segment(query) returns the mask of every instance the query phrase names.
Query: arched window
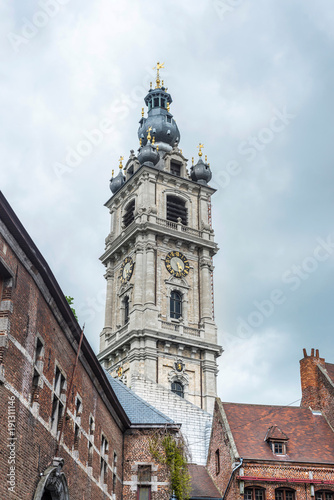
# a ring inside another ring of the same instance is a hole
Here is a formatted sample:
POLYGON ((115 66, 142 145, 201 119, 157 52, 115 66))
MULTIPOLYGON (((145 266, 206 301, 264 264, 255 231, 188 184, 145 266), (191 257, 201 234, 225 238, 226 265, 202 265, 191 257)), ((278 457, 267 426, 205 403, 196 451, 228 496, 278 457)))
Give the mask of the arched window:
POLYGON ((246 487, 244 491, 244 500, 265 500, 265 489, 256 487, 246 487))
POLYGON ((130 297, 126 296, 123 301, 124 307, 124 324, 127 324, 129 320, 129 298, 130 297))
POLYGON ((176 319, 182 317, 182 296, 179 292, 175 290, 171 292, 170 301, 170 317, 176 319))
POLYGON ((179 217, 183 225, 188 225, 188 218, 187 213, 186 202, 182 199, 174 195, 167 195, 167 212, 166 216, 167 220, 173 221, 174 222, 178 222, 179 217))
POLYGON ((294 490, 285 488, 280 488, 275 490, 275 500, 294 500, 295 498, 295 494, 294 490))
POLYGON ((184 398, 184 388, 182 384, 180 382, 176 381, 171 384, 171 388, 172 392, 173 392, 179 396, 183 398, 184 398))
POLYGON ((317 491, 315 494, 315 500, 334 500, 334 493, 331 491, 317 491))
POLYGON ((124 227, 128 227, 134 220, 135 202, 135 200, 134 199, 129 202, 124 211, 123 219, 123 223, 124 227))

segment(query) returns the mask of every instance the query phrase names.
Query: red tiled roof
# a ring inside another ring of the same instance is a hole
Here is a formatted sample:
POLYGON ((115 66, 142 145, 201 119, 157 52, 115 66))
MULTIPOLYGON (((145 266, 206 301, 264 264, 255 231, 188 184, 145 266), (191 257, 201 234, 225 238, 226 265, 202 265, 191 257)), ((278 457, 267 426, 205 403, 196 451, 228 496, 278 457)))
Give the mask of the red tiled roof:
POLYGON ((327 371, 329 376, 333 383, 334 383, 334 364, 326 363, 325 362, 325 367, 327 371))
POLYGON ((221 495, 216 487, 213 482, 210 476, 204 466, 197 465, 193 464, 188 464, 188 468, 191 478, 191 492, 190 499, 194 498, 204 498, 221 499, 221 495))
POLYGON ((311 410, 306 408, 228 403, 223 404, 239 455, 243 458, 253 459, 287 461, 322 463, 334 463, 334 435, 324 418, 320 415, 313 415, 311 410), (268 443, 264 441, 269 427, 276 425, 286 433, 289 438, 287 442, 287 455, 274 455, 268 443))

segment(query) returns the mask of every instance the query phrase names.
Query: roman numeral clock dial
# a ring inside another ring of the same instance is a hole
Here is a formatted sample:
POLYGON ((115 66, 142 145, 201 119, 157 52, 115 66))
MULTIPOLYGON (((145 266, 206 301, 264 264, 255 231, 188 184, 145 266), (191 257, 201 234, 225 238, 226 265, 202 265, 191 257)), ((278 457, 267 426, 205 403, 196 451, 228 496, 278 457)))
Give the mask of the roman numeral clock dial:
POLYGON ((172 251, 167 254, 165 261, 165 265, 168 272, 174 276, 178 278, 184 277, 189 273, 190 267, 189 263, 187 259, 181 252, 177 251, 172 251))

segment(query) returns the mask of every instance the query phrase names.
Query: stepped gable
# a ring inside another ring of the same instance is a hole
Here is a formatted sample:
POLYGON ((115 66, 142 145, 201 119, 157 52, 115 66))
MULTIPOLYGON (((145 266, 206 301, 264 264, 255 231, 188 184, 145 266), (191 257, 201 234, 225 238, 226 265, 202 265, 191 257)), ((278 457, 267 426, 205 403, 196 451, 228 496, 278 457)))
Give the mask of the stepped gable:
POLYGON ((198 500, 203 499, 207 500, 212 499, 221 499, 221 495, 218 490, 214 484, 205 467, 200 465, 192 464, 188 464, 188 470, 191 477, 191 489, 190 500, 198 500))
POLYGON ((287 461, 312 463, 334 464, 334 434, 321 413, 314 414, 309 408, 227 403, 222 403, 239 455, 245 459, 272 460, 274 456, 269 445, 264 440, 269 427, 275 425, 284 431, 289 438, 286 455, 275 455, 275 460, 287 462, 287 461))
POLYGON ((161 425, 172 424, 176 425, 173 420, 166 416, 141 398, 119 380, 112 377, 106 372, 110 384, 120 404, 124 410, 132 425, 146 424, 157 424, 161 425))

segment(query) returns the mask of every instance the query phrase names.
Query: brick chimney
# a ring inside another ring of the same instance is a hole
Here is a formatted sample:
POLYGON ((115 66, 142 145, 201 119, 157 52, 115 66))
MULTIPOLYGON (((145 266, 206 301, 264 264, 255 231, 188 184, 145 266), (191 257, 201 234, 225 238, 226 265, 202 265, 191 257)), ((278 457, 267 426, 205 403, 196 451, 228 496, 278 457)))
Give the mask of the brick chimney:
POLYGON ((310 356, 308 356, 305 347, 303 350, 304 358, 300 360, 300 368, 301 382, 302 396, 301 407, 310 407, 314 410, 321 411, 322 409, 321 400, 319 390, 320 389, 319 382, 319 374, 318 365, 325 367, 325 359, 319 357, 319 351, 317 348, 315 354, 312 347, 310 356))

